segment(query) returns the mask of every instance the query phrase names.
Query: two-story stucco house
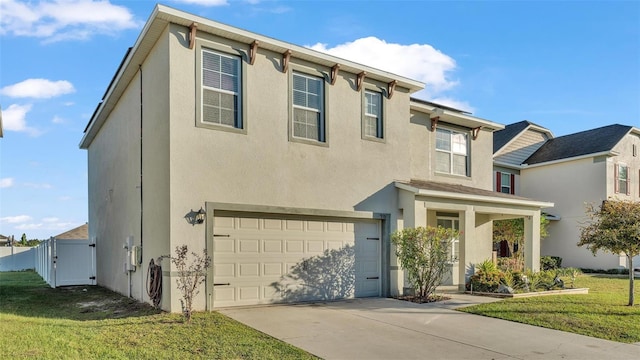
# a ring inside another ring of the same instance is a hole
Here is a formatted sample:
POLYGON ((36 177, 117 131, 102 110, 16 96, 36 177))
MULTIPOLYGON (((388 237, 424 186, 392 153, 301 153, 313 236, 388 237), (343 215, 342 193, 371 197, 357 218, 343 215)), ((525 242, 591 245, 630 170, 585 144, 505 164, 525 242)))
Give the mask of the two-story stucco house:
MULTIPOLYGON (((120 66, 85 131, 80 147, 88 151, 90 237, 96 242, 98 284, 147 302, 146 279, 149 260, 172 254, 175 247, 185 244, 193 251, 205 249, 214 261, 194 307, 201 309, 278 302, 395 295, 403 292, 406 284, 390 241, 390 234, 404 227, 438 225, 459 228, 462 232, 453 250, 447 284, 462 287, 477 263, 492 257, 491 220, 509 217, 524 217, 527 225, 526 266, 537 270, 539 263, 539 222, 540 210, 553 204, 494 192, 491 159, 494 132, 504 126, 458 110, 411 98, 411 94, 424 87, 417 81, 158 5, 120 66)), ((175 312, 180 309, 175 270, 167 260, 162 261, 163 286, 161 308, 175 312)))
POLYGON ((555 138, 549 130, 526 120, 510 125, 494 133, 494 188, 496 192, 510 192, 514 194, 553 201, 555 205, 548 216, 550 220, 548 231, 549 236, 541 241, 541 255, 562 256, 563 266, 599 269, 627 267, 626 256, 601 252, 595 258, 586 247, 578 247, 581 226, 588 220, 585 215, 586 203, 601 204, 603 200, 614 198, 640 200, 640 160, 638 152, 640 145, 640 130, 634 127, 615 124, 555 138))

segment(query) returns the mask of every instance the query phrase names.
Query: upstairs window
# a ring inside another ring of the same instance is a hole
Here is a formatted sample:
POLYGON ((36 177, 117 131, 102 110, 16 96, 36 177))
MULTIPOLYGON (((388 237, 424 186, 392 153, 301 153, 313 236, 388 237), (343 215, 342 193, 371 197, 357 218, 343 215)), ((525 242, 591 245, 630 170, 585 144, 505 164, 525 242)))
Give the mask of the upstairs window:
POLYGON ((515 194, 515 175, 510 173, 496 172, 496 191, 507 194, 515 194))
POLYGON ((628 167, 623 164, 616 164, 614 170, 614 187, 615 193, 619 193, 629 195, 630 193, 630 181, 628 167))
POLYGON ((293 73, 293 103, 293 137, 307 139, 325 143, 325 131, 324 100, 324 83, 323 79, 298 73, 293 73))
POLYGON ((203 49, 201 62, 202 66, 201 79, 202 83, 201 100, 201 121, 205 124, 211 124, 240 129, 243 127, 241 109, 242 96, 241 91, 241 62, 240 57, 228 54, 203 49))
POLYGON ((469 162, 468 155, 469 151, 468 146, 468 134, 446 129, 438 128, 436 131, 436 172, 453 174, 456 175, 469 176, 469 162))
POLYGON ((364 137, 383 139, 383 127, 382 104, 382 93, 368 90, 365 90, 364 95, 364 108, 363 129, 364 137))

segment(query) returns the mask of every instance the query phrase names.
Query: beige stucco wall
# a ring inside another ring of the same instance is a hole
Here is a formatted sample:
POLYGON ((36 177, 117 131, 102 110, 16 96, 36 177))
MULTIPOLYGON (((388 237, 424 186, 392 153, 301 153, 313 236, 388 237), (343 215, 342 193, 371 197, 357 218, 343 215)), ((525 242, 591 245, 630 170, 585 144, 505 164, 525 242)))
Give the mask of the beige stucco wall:
POLYGON ((548 228, 549 236, 541 241, 541 255, 559 256, 563 258, 562 265, 566 267, 598 268, 607 269, 619 267, 619 256, 601 253, 595 258, 587 248, 576 246, 579 240, 580 228, 581 224, 587 220, 585 216, 585 203, 600 204, 607 196, 608 178, 613 176, 613 172, 607 170, 611 165, 612 159, 598 158, 586 158, 580 160, 570 161, 544 166, 526 168, 521 171, 521 191, 523 196, 554 202, 556 207, 547 210, 552 214, 561 216, 561 221, 551 221, 548 228))
MULTIPOLYGON (((191 209, 196 210, 207 201, 225 203, 354 211, 369 211, 392 214, 391 224, 396 224, 399 212, 393 180, 410 178, 408 140, 409 95, 405 89, 397 88, 391 100, 384 100, 386 142, 363 140, 361 136, 362 94, 354 89, 356 74, 341 72, 334 86, 325 81, 325 91, 329 105, 326 111, 328 147, 289 141, 289 75, 280 71, 281 55, 260 49, 255 64, 246 66, 247 93, 242 95, 247 103, 246 134, 196 127, 196 61, 197 51, 189 49, 184 40, 186 29, 173 24, 169 38, 171 59, 170 116, 170 238, 172 248, 184 243, 195 249, 205 248, 205 226, 191 226, 184 218, 191 209)), ((207 46, 207 40, 248 51, 248 45, 217 39, 210 34, 198 33, 202 46, 207 46)), ((319 67, 292 58, 290 67, 297 70, 329 72, 329 68, 319 67)), ((204 307, 204 295, 196 305, 204 307)), ((369 86, 384 85, 370 82, 369 86)))
POLYGON ((640 138, 638 135, 632 133, 627 135, 614 147, 613 152, 620 154, 610 158, 607 162, 607 177, 609 180, 607 183, 607 192, 608 196, 616 197, 622 199, 638 201, 640 198, 640 138), (625 164, 628 168, 630 179, 630 194, 616 194, 614 186, 614 176, 615 178, 614 167, 620 163, 625 164), (636 148, 636 156, 633 156, 633 148, 634 144, 636 148))
POLYGON ((438 127, 467 132, 470 145, 470 176, 463 176, 439 173, 435 171, 435 148, 436 132, 431 130, 431 122, 429 114, 411 111, 410 118, 410 136, 409 149, 411 157, 411 178, 446 183, 458 184, 492 191, 492 165, 493 133, 488 130, 481 130, 476 140, 473 140, 470 129, 443 122, 438 123, 438 127))
MULTIPOLYGON (((133 245, 142 246, 143 260, 141 265, 131 274, 131 296, 142 301, 148 300, 145 288, 146 276, 149 260, 164 255, 169 255, 169 224, 166 220, 169 212, 168 157, 169 72, 168 42, 165 36, 155 46, 141 67, 142 81, 140 71, 132 80, 88 149, 88 157, 90 238, 96 238, 97 274, 98 284, 126 295, 129 294, 129 275, 124 270, 126 251, 123 246, 129 236, 133 237, 133 245), (143 100, 142 108, 143 134, 143 160, 144 238, 141 243, 140 220, 141 213, 140 196, 140 163, 141 93, 143 100)), ((164 296, 169 296, 172 292, 165 285, 164 296)), ((164 265, 166 270, 169 262, 165 260, 164 265)))

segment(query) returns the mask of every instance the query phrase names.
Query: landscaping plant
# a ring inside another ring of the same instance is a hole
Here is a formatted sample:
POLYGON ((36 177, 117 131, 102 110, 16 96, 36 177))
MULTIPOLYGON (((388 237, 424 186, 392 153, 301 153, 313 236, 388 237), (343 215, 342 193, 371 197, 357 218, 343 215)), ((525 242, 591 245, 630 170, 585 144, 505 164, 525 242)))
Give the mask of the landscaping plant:
POLYGON ((194 259, 188 263, 188 256, 189 252, 186 244, 181 246, 177 246, 175 250, 176 256, 171 258, 171 262, 175 265, 179 275, 176 281, 178 288, 182 294, 181 302, 183 315, 186 322, 191 322, 193 300, 199 292, 199 286, 206 280, 206 270, 211 266, 211 259, 204 249, 202 256, 192 251, 191 254, 194 259))
POLYGON ((416 289, 416 296, 422 299, 428 299, 434 292, 436 287, 440 285, 448 263, 452 260, 450 253, 453 240, 460 234, 457 230, 440 227, 433 227, 406 228, 393 234, 391 239, 396 249, 396 253, 402 267, 406 272, 409 280, 416 289))
MULTIPOLYGON (((597 207, 588 203, 586 212, 591 221, 581 228, 581 236, 577 246, 586 246, 596 256, 599 249, 616 254, 624 253, 627 258, 629 269, 633 269, 633 257, 640 255, 640 202, 635 201, 610 199, 603 202, 601 206, 597 207)), ((634 271, 629 271, 629 293, 628 306, 634 306, 634 271)))

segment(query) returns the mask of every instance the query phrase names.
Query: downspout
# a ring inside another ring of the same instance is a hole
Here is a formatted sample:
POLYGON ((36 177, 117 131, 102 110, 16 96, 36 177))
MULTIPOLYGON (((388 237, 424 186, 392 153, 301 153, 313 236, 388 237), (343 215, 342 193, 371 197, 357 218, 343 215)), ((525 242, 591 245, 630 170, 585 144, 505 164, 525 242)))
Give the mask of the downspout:
MULTIPOLYGON (((140 171, 139 175, 140 179, 140 243, 140 250, 141 254, 140 258, 142 259, 143 247, 143 202, 143 77, 142 66, 140 63, 139 67, 140 77, 140 171)), ((142 268, 144 262, 143 260, 139 266, 141 271, 140 272, 141 285, 140 290, 141 297, 140 300, 143 300, 144 294, 143 290, 144 288, 144 272, 142 268)))

